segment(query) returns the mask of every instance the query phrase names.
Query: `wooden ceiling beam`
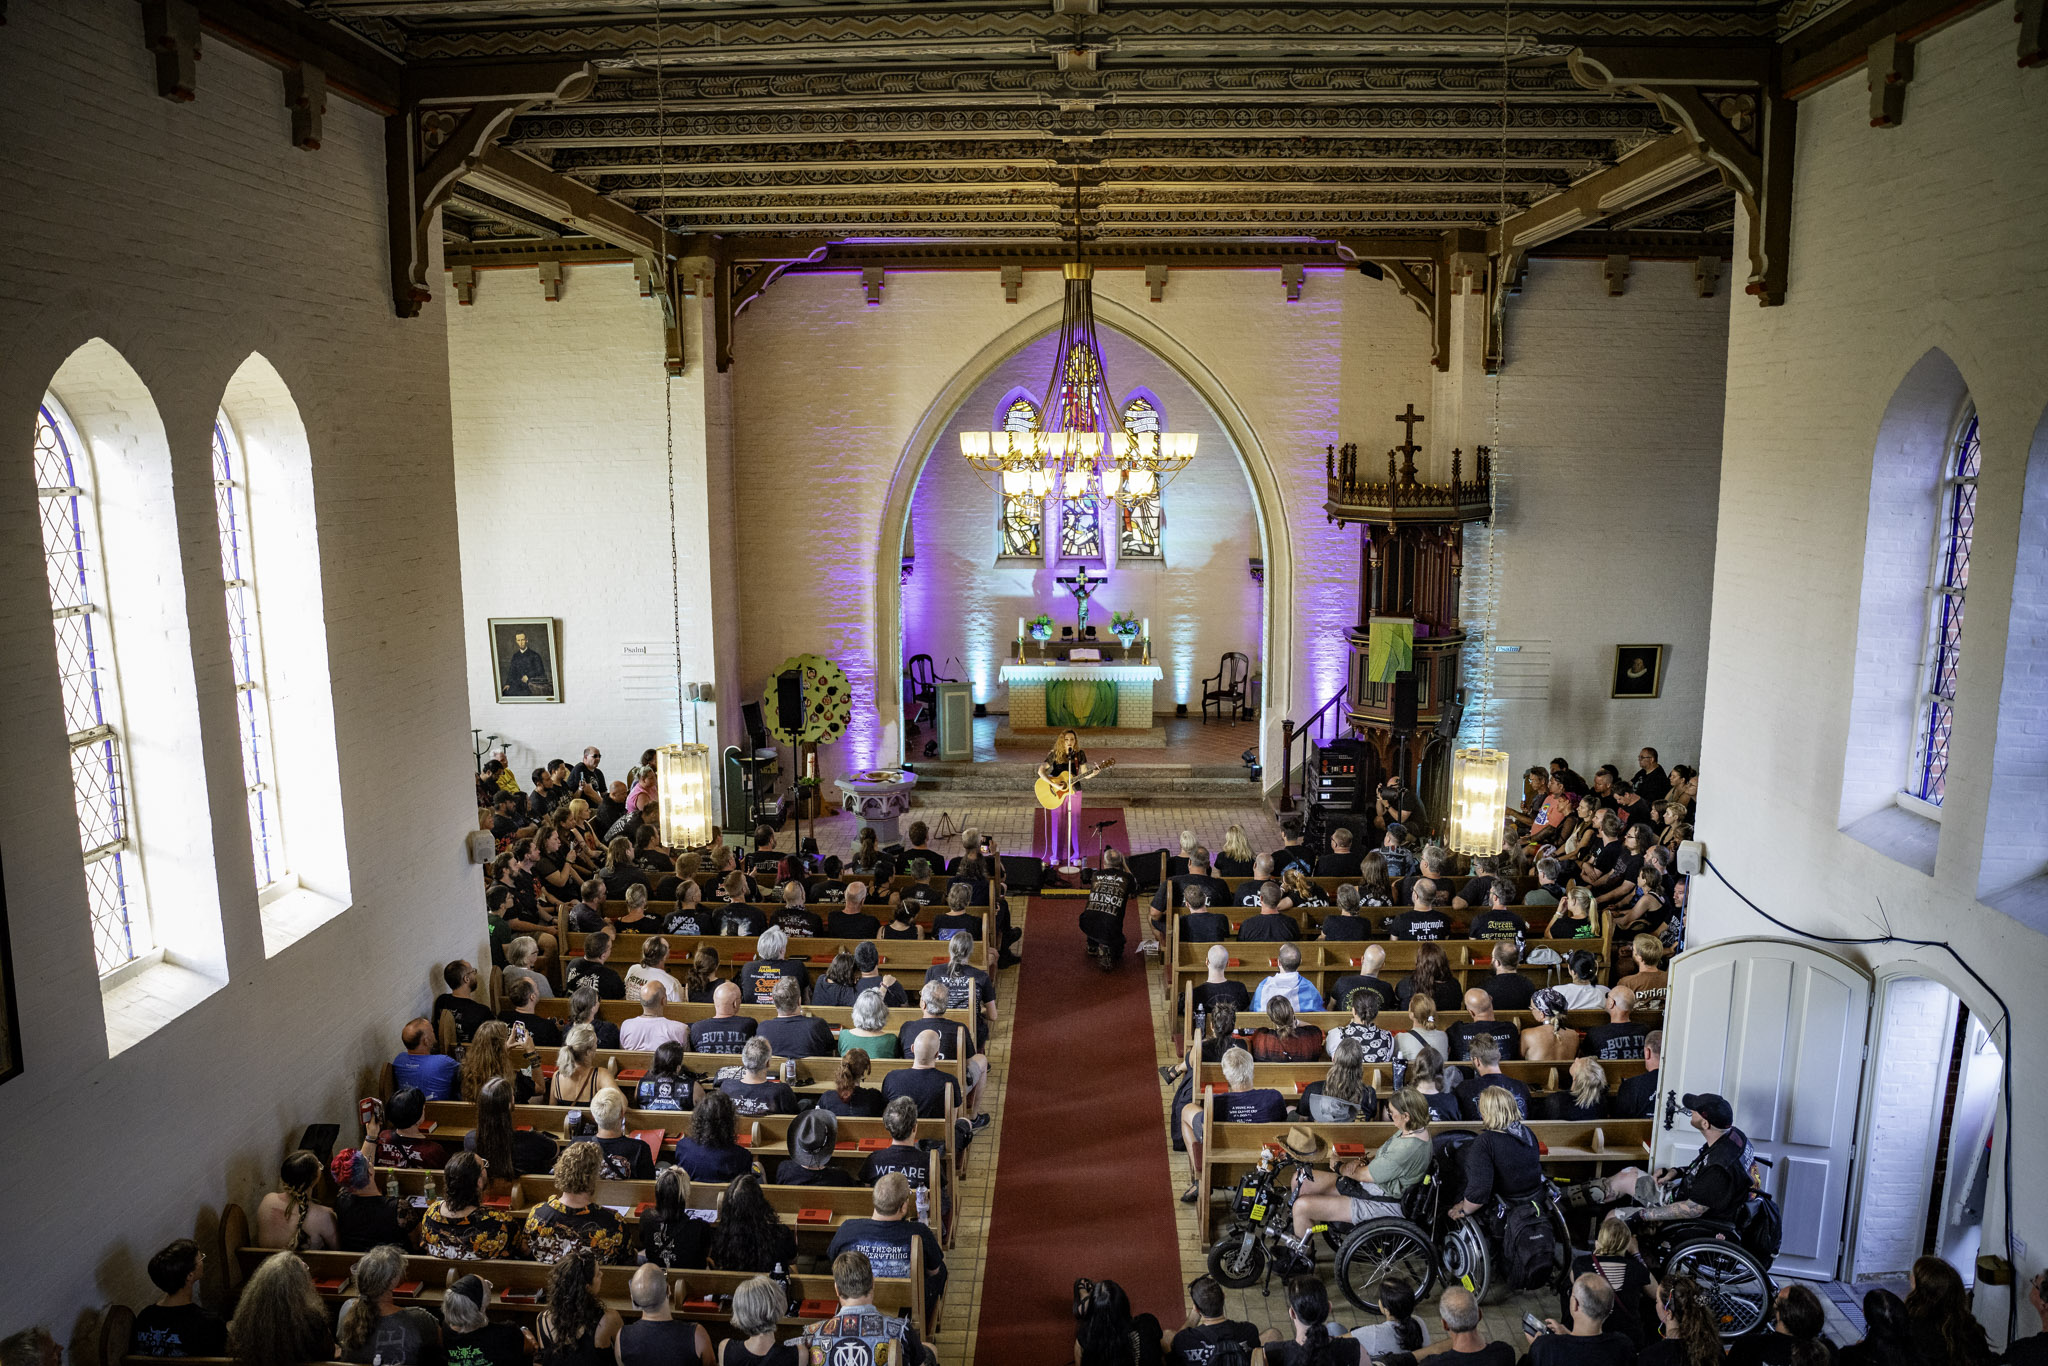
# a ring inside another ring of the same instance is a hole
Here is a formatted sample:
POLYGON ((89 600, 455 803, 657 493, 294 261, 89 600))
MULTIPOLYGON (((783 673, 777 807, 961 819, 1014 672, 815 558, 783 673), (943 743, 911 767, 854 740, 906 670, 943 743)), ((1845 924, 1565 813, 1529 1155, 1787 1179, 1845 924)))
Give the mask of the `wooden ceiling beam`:
POLYGON ((309 64, 324 71, 329 89, 383 116, 396 112, 402 100, 402 64, 393 55, 349 29, 279 0, 190 0, 197 11, 202 32, 279 69, 288 72, 309 64))
POLYGON ((486 148, 465 180, 471 185, 587 235, 664 263, 681 254, 682 239, 659 223, 565 175, 560 174, 509 147, 493 146, 486 148))
POLYGON ((1907 41, 1917 40, 1992 4, 1991 0, 1862 0, 1833 11, 1785 38, 1781 45, 1782 81, 1787 98, 1800 99, 1864 68, 1871 45, 1888 36, 1907 41))

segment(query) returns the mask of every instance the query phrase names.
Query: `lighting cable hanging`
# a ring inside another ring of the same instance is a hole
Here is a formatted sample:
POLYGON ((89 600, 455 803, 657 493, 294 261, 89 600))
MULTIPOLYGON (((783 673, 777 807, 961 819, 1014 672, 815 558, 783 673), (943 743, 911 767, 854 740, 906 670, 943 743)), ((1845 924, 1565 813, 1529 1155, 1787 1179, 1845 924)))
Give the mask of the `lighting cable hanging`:
POLYGON ((990 486, 1007 495, 1040 503, 1052 495, 1071 500, 1093 498, 1126 503, 1152 497, 1193 460, 1198 439, 1193 433, 1129 432, 1116 411, 1096 330, 1092 296, 1093 264, 1083 258, 1081 227, 1081 180, 1077 171, 1074 186, 1074 257, 1063 265, 1064 295, 1052 373, 1040 409, 1040 431, 960 431, 961 456, 990 486))

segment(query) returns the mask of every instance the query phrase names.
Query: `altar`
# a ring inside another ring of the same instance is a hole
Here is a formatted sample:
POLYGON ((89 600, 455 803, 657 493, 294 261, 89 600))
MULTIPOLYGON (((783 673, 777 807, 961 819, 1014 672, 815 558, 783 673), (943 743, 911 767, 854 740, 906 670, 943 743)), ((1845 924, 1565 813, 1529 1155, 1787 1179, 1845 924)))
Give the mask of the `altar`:
POLYGON ((1066 730, 1150 730, 1154 725, 1153 686, 1164 678, 1158 664, 1042 661, 1004 664, 998 673, 1009 694, 1009 730, 1019 733, 1066 730))

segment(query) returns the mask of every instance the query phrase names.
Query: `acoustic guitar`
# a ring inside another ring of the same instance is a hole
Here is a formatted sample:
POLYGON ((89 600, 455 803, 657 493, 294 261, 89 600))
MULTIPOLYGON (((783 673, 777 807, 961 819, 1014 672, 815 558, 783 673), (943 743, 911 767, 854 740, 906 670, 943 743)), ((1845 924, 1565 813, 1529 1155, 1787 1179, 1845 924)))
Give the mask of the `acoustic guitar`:
POLYGON ((1035 784, 1035 791, 1039 805, 1048 810, 1059 809, 1080 783, 1115 765, 1116 760, 1111 757, 1094 766, 1085 778, 1070 774, 1057 778, 1037 777, 1035 784))

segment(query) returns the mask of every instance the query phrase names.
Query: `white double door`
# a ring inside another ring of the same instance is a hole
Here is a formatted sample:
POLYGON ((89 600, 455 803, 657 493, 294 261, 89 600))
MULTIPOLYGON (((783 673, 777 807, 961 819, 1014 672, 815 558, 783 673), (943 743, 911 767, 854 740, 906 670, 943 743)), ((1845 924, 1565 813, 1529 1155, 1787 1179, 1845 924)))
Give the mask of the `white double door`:
POLYGON ((1873 980, 1861 967, 1796 940, 1744 939, 1716 943, 1681 954, 1673 960, 1664 1029, 1663 1086, 1653 1112, 1653 1152, 1656 1165, 1683 1166, 1701 1146, 1678 1099, 1689 1092, 1725 1096, 1756 1154, 1773 1161, 1765 1180, 1783 1209, 1784 1241, 1773 1269, 1778 1275, 1831 1280, 1839 1274, 1871 1014, 1873 980))

